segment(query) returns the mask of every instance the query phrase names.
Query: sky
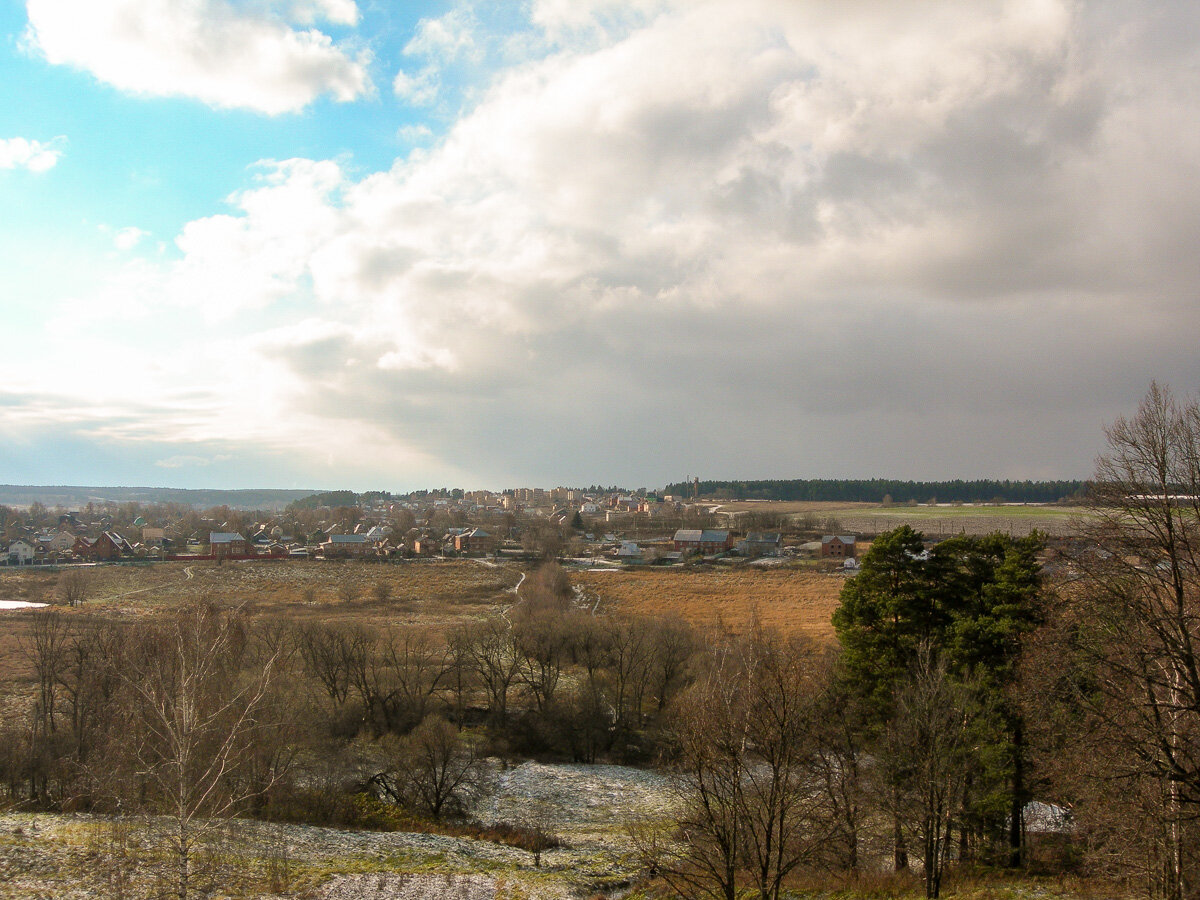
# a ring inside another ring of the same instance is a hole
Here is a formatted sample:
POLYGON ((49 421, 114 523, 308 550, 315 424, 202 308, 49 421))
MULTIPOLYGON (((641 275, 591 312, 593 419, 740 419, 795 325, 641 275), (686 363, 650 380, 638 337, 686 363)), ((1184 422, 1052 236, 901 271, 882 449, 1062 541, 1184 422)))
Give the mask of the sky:
POLYGON ((607 484, 654 487, 687 478, 1088 478, 1112 420, 1132 412, 1153 379, 1188 397, 1200 384, 1200 4, 1185 2, 931 2, 760 0, 514 0, 507 2, 337 0, 0 0, 0 483, 392 490, 607 484))

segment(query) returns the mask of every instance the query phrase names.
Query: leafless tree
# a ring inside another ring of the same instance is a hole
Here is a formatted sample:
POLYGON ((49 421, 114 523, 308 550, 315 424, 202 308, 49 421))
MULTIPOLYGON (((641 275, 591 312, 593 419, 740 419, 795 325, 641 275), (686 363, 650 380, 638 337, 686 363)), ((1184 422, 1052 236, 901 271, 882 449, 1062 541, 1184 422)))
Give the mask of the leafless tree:
POLYGON ((512 629, 502 618, 494 618, 458 629, 452 639, 460 645, 463 656, 487 694, 489 711, 498 724, 503 725, 507 720, 509 693, 520 672, 521 657, 515 644, 512 629))
POLYGON ((390 796, 403 805, 421 810, 437 820, 451 812, 459 811, 472 790, 477 786, 481 766, 475 741, 439 716, 430 716, 408 735, 398 740, 391 767, 377 779, 390 796))
POLYGON ((549 608, 542 607, 533 611, 525 611, 513 619, 513 640, 519 659, 518 677, 532 695, 539 712, 544 712, 552 701, 567 660, 571 639, 570 620, 549 608))
POLYGON ((30 798, 44 802, 48 800, 50 772, 58 738, 58 709, 62 670, 65 662, 70 635, 69 625, 59 612, 52 610, 34 612, 26 652, 32 663, 37 687, 36 701, 33 712, 29 737, 29 766, 30 798))
POLYGON ((246 648, 245 622, 234 612, 222 610, 208 601, 185 604, 169 622, 146 630, 130 653, 123 675, 134 707, 135 733, 130 735, 130 757, 142 786, 142 796, 174 822, 168 843, 174 864, 175 893, 180 900, 186 900, 192 890, 193 862, 198 842, 224 818, 236 813, 261 787, 239 777, 250 756, 255 733, 272 721, 265 702, 274 673, 275 659, 260 660, 251 671, 242 665, 246 648))
POLYGON ((450 649, 430 635, 427 629, 407 627, 388 631, 379 643, 378 652, 387 675, 386 690, 382 691, 378 702, 382 703, 384 720, 390 730, 406 731, 426 718, 431 703, 452 674, 453 661, 450 649))
POLYGON ((56 587, 57 594, 61 602, 70 607, 82 606, 91 594, 91 579, 88 573, 78 568, 70 568, 60 574, 56 587))
POLYGON ((687 622, 677 616, 651 619, 645 623, 651 640, 650 658, 648 662, 648 685, 657 712, 661 714, 686 681, 690 665, 699 643, 693 630, 687 622))
POLYGON ((966 688, 950 679, 928 646, 920 649, 912 672, 896 700, 894 712, 888 724, 879 773, 882 781, 878 793, 893 816, 921 839, 926 897, 939 897, 945 864, 949 854, 955 816, 961 808, 970 761, 966 688))
POLYGON ((1119 418, 1107 431, 1109 449, 1097 462, 1090 514, 1083 524, 1091 544, 1074 560, 1084 573, 1074 617, 1075 626, 1068 650, 1090 668, 1089 690, 1078 692, 1078 702, 1089 712, 1094 738, 1126 751, 1110 757, 1109 777, 1159 780, 1163 798, 1162 894, 1174 900, 1184 897, 1195 869, 1187 849, 1187 822, 1200 813, 1200 405, 1194 400, 1179 404, 1166 388, 1153 383, 1132 419, 1119 418))
POLYGON ((339 584, 337 590, 337 595, 343 604, 348 605, 352 604, 358 598, 360 593, 358 585, 348 578, 344 578, 339 584))
POLYGON ((621 619, 606 621, 607 641, 606 667, 612 683, 611 699, 617 724, 625 729, 636 729, 642 725, 644 699, 653 675, 653 639, 644 621, 635 619, 621 619))
POLYGON ((521 537, 522 547, 527 554, 533 555, 545 561, 555 560, 564 550, 565 541, 561 527, 543 519, 536 519, 531 521, 526 525, 521 537))
POLYGON ((675 729, 679 742, 677 772, 684 806, 673 845, 642 843, 641 850, 653 850, 652 868, 685 896, 707 895, 722 900, 736 900, 745 877, 761 900, 778 900, 785 880, 797 867, 813 859, 829 828, 817 805, 820 796, 811 789, 810 766, 815 700, 825 688, 818 674, 825 670, 810 649, 758 630, 750 639, 718 651, 712 667, 682 695, 675 729))

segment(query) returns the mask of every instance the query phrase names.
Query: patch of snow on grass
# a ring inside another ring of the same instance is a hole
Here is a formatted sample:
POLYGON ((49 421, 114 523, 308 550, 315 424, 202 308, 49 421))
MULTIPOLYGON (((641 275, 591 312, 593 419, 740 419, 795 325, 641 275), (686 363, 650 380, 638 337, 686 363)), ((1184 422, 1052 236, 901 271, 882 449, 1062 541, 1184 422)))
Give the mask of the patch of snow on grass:
POLYGON ((675 803, 669 779, 657 773, 630 767, 611 765, 547 765, 534 762, 527 762, 497 774, 494 789, 482 799, 473 813, 484 823, 541 824, 552 829, 587 829, 599 826, 622 826, 632 813, 670 815, 675 803))
POLYGON ((375 874, 371 875, 345 875, 336 877, 315 895, 322 900, 494 900, 496 883, 493 878, 477 875, 432 875, 375 874))

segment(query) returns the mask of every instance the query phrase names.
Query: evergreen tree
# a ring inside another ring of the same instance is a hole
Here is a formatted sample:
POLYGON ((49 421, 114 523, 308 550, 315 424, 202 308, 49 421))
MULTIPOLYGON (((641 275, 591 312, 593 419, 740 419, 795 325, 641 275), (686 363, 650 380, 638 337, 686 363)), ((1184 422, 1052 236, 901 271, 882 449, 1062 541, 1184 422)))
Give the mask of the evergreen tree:
MULTIPOLYGON (((843 648, 847 688, 862 704, 869 738, 880 740, 894 716, 896 699, 906 689, 924 654, 966 690, 973 751, 959 818, 966 853, 973 838, 987 837, 997 844, 1008 821, 1009 862, 1020 862, 1020 813, 1025 803, 1023 726, 1012 692, 1023 638, 1042 621, 1040 571, 1036 556, 1043 543, 1039 535, 1018 539, 999 534, 957 537, 926 550, 922 534, 904 525, 879 537, 862 560, 862 572, 846 584, 832 621, 843 648)), ((903 839, 897 827, 897 866, 904 865, 903 839)))

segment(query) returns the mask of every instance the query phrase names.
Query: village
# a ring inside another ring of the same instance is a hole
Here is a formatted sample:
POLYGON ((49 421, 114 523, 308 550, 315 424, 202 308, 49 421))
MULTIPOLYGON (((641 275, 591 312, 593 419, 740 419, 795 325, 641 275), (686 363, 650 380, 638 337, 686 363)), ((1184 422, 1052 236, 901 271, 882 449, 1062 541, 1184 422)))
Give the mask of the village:
POLYGON ((714 512, 714 504, 647 492, 522 489, 501 492, 471 491, 422 492, 401 496, 380 493, 316 495, 281 512, 241 511, 219 506, 202 512, 172 504, 90 503, 82 510, 49 509, 35 502, 26 511, 0 507, 0 566, 67 566, 81 564, 201 560, 301 559, 395 561, 410 559, 490 557, 523 559, 568 558, 585 565, 671 566, 699 557, 714 560, 827 559, 851 570, 855 566, 857 535, 822 532, 821 525, 837 527, 835 520, 794 522, 784 514, 739 516, 714 512), (764 520, 776 530, 756 529, 764 520))

